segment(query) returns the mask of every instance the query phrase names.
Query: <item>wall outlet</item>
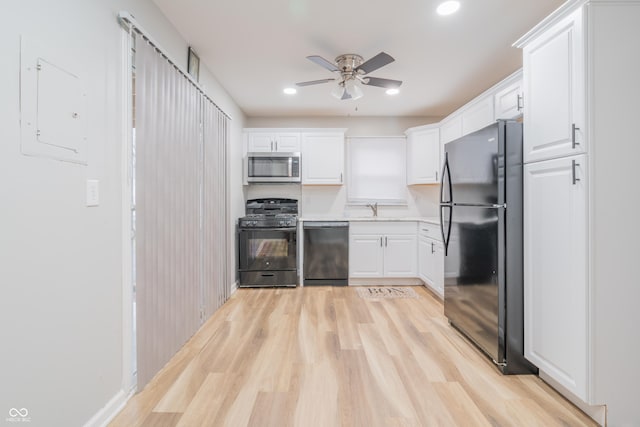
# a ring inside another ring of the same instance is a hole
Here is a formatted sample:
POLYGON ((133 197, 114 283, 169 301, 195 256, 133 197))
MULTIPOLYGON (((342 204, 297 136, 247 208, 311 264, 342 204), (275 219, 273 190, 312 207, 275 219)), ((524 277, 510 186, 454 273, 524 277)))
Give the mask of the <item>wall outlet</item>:
POLYGON ((99 180, 86 180, 86 203, 87 207, 93 207, 99 205, 99 180))

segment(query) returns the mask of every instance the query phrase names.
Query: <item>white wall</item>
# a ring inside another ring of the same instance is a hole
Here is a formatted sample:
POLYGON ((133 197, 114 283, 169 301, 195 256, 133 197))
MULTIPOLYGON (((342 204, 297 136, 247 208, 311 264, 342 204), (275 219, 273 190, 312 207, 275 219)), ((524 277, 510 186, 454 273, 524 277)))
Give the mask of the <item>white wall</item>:
MULTIPOLYGON (((440 118, 434 117, 355 117, 317 117, 261 118, 253 117, 247 118, 246 125, 253 128, 267 127, 286 128, 347 128, 346 137, 371 136, 403 136, 407 128, 438 122, 440 118)), ((301 216, 306 217, 346 217, 371 216, 371 210, 363 206, 350 206, 347 202, 346 186, 311 186, 289 185, 247 185, 246 198, 273 197, 291 197, 301 201, 301 216)), ((419 185, 407 187, 407 206, 383 206, 379 208, 378 215, 386 217, 433 217, 438 215, 438 185, 419 185)))
POLYGON ((411 127, 440 122, 441 117, 388 117, 346 116, 344 117, 248 117, 246 123, 246 127, 254 128, 285 127, 310 128, 347 128, 346 136, 400 136, 404 135, 405 130, 411 127))
MULTIPOLYGON (((177 61, 186 67, 187 44, 160 13, 150 0, 65 0, 53 2, 48 0, 26 0, 17 2, 2 2, 4 21, 0 29, 0 50, 3 56, 0 80, 0 269, 0 420, 6 418, 10 408, 28 408, 31 426, 64 426, 84 424, 113 399, 122 398, 123 358, 122 255, 122 128, 121 29, 116 19, 117 11, 129 11, 177 61), (88 97, 88 162, 86 166, 22 155, 20 151, 20 91, 19 87, 20 35, 51 46, 63 56, 72 57, 74 70, 86 84, 88 97), (85 184, 87 179, 98 179, 100 183, 100 206, 85 207, 85 184)), ((229 155, 231 166, 241 162, 241 129, 245 126, 243 114, 207 70, 202 69, 201 80, 210 96, 232 117, 232 146, 229 155)), ((231 195, 231 217, 235 218, 243 212, 240 171, 232 168, 231 185, 235 190, 231 195)))

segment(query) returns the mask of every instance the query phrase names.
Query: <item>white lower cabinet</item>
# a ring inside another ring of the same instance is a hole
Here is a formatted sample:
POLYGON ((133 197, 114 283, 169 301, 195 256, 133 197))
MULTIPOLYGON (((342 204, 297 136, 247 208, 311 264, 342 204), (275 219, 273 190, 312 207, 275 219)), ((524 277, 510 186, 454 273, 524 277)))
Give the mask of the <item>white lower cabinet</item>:
POLYGON ((355 234, 351 233, 349 247, 349 263, 350 277, 383 277, 384 273, 383 258, 383 238, 381 235, 361 234, 355 234))
POLYGON ((412 235, 399 235, 389 234, 384 236, 384 277, 417 277, 417 258, 416 254, 417 244, 417 238, 414 231, 412 235))
POLYGON ((583 401, 587 401, 588 381, 588 329, 587 234, 587 154, 527 164, 524 168, 524 249, 525 357, 583 401))
POLYGON ((436 225, 430 224, 426 226, 420 226, 418 236, 418 265, 419 277, 427 286, 438 294, 443 298, 444 292, 444 247, 441 241, 434 237, 434 233, 438 232, 436 225))
POLYGON ((363 278, 390 277, 388 278, 418 277, 417 266, 417 245, 416 222, 351 222, 350 227, 349 265, 350 277, 363 278))

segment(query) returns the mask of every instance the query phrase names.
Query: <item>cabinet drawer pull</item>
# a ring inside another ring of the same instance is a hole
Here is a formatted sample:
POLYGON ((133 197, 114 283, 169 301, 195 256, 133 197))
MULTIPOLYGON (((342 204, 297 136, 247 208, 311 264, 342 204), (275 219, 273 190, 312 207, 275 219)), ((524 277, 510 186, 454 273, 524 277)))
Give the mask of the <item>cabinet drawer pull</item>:
POLYGON ((581 165, 578 163, 576 163, 576 160, 572 160, 572 177, 573 185, 576 185, 577 182, 581 180, 576 176, 576 167, 581 165))
POLYGON ((517 97, 517 111, 521 111, 522 110, 524 106, 523 102, 521 105, 521 101, 523 101, 523 99, 523 95, 518 94, 517 97))

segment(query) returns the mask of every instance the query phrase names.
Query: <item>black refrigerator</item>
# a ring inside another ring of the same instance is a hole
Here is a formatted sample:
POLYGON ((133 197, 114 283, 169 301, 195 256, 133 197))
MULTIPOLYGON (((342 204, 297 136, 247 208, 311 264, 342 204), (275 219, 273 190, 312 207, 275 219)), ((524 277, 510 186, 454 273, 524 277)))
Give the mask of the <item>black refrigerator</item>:
POLYGON ((504 374, 537 373, 537 368, 524 359, 523 278, 523 185, 522 124, 513 120, 499 120, 494 124, 446 144, 440 198, 440 220, 445 252, 444 312, 450 323, 485 353, 504 374))

